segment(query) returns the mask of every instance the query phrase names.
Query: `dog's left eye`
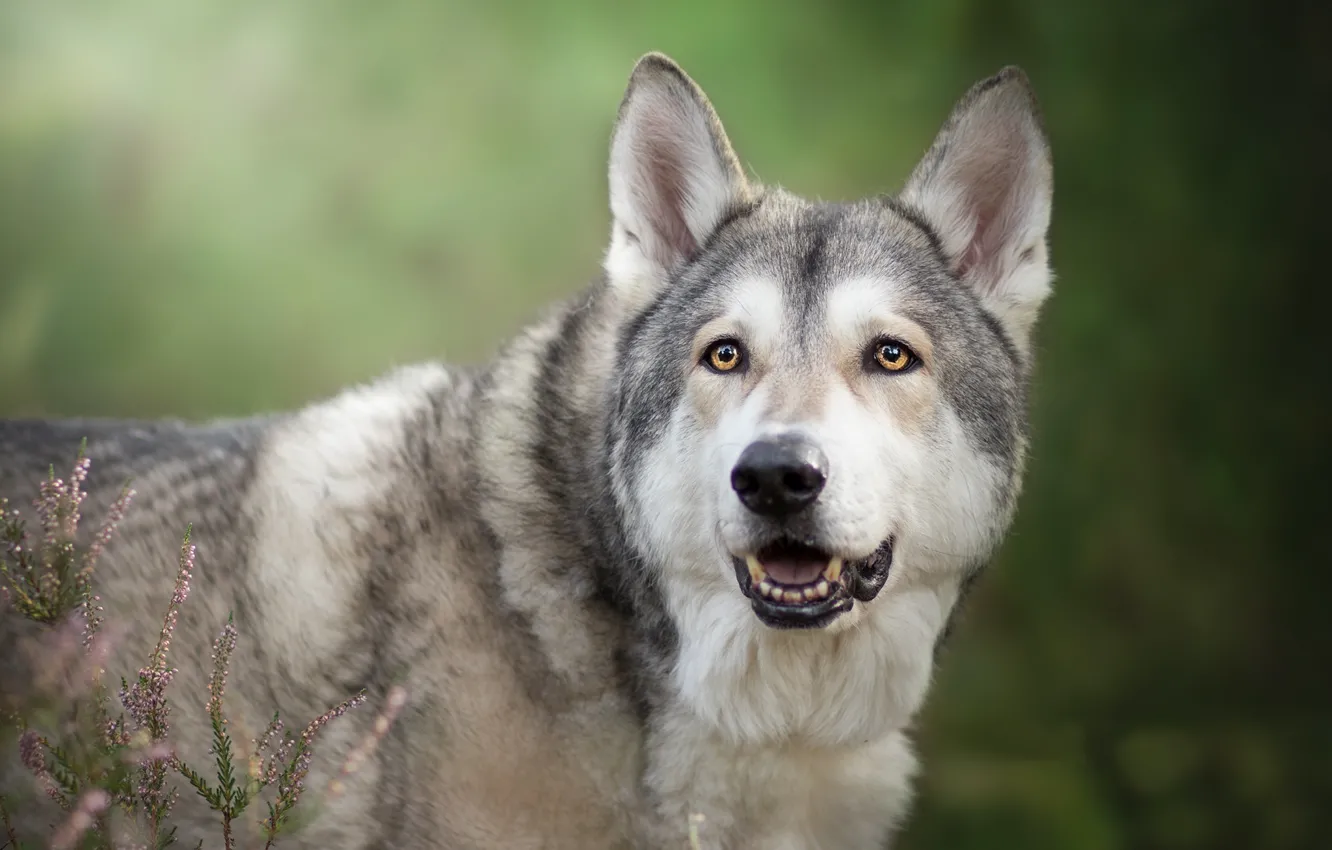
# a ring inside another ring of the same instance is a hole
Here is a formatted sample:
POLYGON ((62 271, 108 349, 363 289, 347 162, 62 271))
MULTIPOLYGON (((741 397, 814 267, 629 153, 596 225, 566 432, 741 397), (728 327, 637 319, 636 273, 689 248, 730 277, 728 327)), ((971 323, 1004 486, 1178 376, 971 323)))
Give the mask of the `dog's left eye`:
POLYGON ((733 372, 743 365, 744 357, 742 347, 738 341, 731 339, 722 339, 711 344, 704 353, 703 361, 713 372, 724 373, 733 372))
POLYGON ((919 362, 918 358, 912 350, 904 344, 896 340, 890 339, 880 339, 873 344, 870 353, 878 367, 889 372, 900 373, 915 367, 919 362))

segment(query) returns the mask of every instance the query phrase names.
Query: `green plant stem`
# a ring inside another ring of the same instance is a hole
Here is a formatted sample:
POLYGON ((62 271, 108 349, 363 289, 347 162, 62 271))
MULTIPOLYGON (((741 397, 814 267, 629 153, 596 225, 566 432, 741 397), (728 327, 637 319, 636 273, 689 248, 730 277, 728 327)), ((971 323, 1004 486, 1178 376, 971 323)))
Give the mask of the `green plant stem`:
POLYGON ((2 821, 7 835, 7 847, 13 848, 13 850, 18 850, 19 846, 18 839, 13 826, 8 812, 4 805, 4 798, 0 796, 0 821, 2 821))

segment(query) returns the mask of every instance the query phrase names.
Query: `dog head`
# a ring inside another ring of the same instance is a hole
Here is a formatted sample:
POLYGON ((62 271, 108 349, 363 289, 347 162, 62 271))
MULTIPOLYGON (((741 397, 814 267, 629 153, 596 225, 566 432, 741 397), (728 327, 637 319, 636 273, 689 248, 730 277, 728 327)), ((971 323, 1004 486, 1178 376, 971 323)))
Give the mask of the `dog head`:
POLYGON ((1025 447, 1024 399, 1033 324, 1051 283, 1045 246, 1053 185, 1048 147, 1027 78, 1014 67, 978 84, 961 100, 899 195, 842 204, 815 203, 749 183, 714 111, 699 87, 670 59, 653 53, 635 67, 614 131, 609 176, 614 230, 605 263, 610 286, 634 315, 620 339, 614 448, 617 491, 632 515, 640 544, 666 572, 665 583, 722 580, 767 628, 820 629, 855 621, 858 607, 872 605, 896 572, 956 577, 985 558, 1009 523, 1025 447))

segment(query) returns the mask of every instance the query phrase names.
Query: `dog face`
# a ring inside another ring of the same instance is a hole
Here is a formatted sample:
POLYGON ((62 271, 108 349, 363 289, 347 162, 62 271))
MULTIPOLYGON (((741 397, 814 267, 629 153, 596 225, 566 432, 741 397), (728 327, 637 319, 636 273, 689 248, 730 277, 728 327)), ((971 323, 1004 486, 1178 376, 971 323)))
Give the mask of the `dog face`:
POLYGON ((621 108, 612 146, 610 181, 614 229, 606 263, 609 282, 633 317, 621 338, 615 394, 624 420, 614 441, 615 483, 645 554, 665 571, 665 582, 723 583, 766 627, 840 630, 854 622, 897 572, 960 575, 987 556, 1010 521, 1025 448, 1024 402, 1031 329, 1050 282, 1045 243, 1051 200, 1050 155, 1026 78, 1013 68, 977 85, 963 98, 899 196, 844 204, 813 203, 749 185, 703 92, 670 60, 652 54, 639 62, 621 108))

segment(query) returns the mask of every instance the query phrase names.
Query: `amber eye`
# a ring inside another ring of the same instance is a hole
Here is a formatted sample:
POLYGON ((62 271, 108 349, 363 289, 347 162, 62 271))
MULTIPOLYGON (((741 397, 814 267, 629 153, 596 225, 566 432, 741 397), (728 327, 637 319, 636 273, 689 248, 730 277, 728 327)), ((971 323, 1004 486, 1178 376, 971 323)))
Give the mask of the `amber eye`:
POLYGON ((902 372, 914 366, 918 361, 916 355, 905 345, 895 340, 889 339, 883 339, 875 343, 872 349, 875 362, 883 369, 892 372, 902 372))
POLYGON ((713 371, 721 373, 732 372, 742 365, 744 359, 741 347, 737 341, 729 339, 724 339, 712 343, 705 351, 703 362, 713 371))

